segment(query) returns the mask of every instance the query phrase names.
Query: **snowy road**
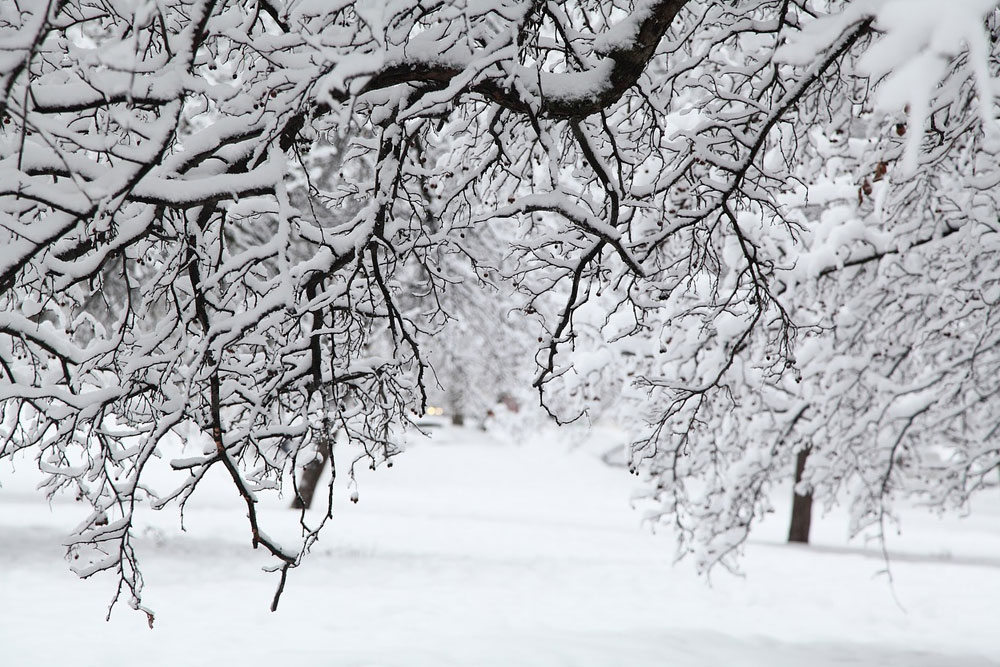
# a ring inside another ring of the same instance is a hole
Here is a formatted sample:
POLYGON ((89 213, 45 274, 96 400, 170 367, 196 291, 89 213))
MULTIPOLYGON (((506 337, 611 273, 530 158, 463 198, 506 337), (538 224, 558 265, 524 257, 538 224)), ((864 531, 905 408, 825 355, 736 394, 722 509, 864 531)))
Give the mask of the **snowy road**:
MULTIPOLYGON (((1000 492, 965 521, 907 514, 890 589, 874 554, 843 540, 845 520, 837 515, 817 519, 818 549, 781 546, 783 516, 764 526, 745 558, 746 579, 716 572, 709 587, 686 563, 671 566, 672 542, 638 528, 639 516, 627 507, 632 479, 582 449, 569 454, 564 444, 499 445, 477 434, 460 432, 418 445, 396 459, 396 466, 360 478, 360 504, 339 500, 336 520, 305 566, 292 573, 278 613, 267 611, 276 578, 260 572, 261 557, 247 547, 241 512, 224 487, 207 491, 187 509, 187 534, 178 532, 175 514, 151 515, 140 554, 147 581, 146 603, 158 613, 154 629, 123 605, 108 624, 102 620, 111 592, 109 580, 79 581, 66 570, 58 544, 82 510, 69 499, 40 504, 26 475, 0 477, 0 666, 247 665, 661 665, 701 667, 708 665, 814 666, 837 665, 961 666, 1000 665, 1000 492)), ((276 506, 263 514, 277 535, 291 514, 276 506)))

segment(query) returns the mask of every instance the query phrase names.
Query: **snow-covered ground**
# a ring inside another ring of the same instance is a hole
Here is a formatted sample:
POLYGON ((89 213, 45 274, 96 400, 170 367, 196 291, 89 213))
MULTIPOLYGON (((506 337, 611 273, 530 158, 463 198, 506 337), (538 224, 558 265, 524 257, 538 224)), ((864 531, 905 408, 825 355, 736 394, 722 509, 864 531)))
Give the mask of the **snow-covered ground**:
MULTIPOLYGON (((716 571, 708 584, 684 562, 673 566, 671 536, 649 534, 628 504, 635 478, 603 464, 596 455, 607 443, 575 446, 564 437, 539 436, 520 444, 504 444, 472 430, 444 430, 396 458, 394 467, 360 476, 360 503, 351 505, 342 487, 334 522, 304 566, 292 572, 277 614, 267 610, 277 577, 259 571, 264 558, 249 548, 243 512, 222 479, 196 496, 186 511, 186 534, 179 531, 175 511, 142 518, 150 526, 139 546, 147 584, 145 603, 156 611, 155 630, 148 629, 145 617, 121 604, 108 624, 103 619, 112 590, 110 580, 77 581, 62 559, 61 539, 82 517, 83 509, 70 498, 57 498, 50 508, 32 488, 37 479, 28 462, 0 466, 0 666, 69 665, 75 667, 237 665, 406 665, 812 666, 837 665, 962 666, 1000 664, 1000 490, 988 489, 969 518, 937 517, 914 510, 903 513, 903 536, 891 540, 893 585, 888 584, 879 550, 845 540, 846 519, 837 513, 815 519, 816 546, 804 548, 781 544, 787 516, 781 510, 757 532, 746 553, 744 579, 716 571)), ((270 533, 288 536, 296 518, 281 502, 262 512, 270 533)))

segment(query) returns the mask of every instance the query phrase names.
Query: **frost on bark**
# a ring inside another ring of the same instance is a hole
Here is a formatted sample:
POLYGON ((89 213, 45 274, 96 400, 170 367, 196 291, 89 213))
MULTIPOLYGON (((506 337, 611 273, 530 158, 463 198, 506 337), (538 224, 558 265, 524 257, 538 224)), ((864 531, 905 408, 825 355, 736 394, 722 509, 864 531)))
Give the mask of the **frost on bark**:
POLYGON ((802 490, 801 485, 804 480, 805 467, 808 456, 808 449, 803 448, 796 454, 793 496, 789 531, 788 542, 808 544, 811 526, 813 497, 811 490, 802 490))
POLYGON ((996 392, 996 122, 991 91, 996 70, 996 11, 980 2, 956 2, 945 23, 924 3, 912 13, 902 1, 495 0, 487 3, 270 0, 65 0, 47 3, 0 3, 0 240, 1 456, 36 456, 50 493, 69 488, 92 508, 68 546, 80 576, 113 571, 128 602, 140 608, 142 583, 133 542, 135 512, 184 504, 210 469, 223 469, 246 510, 251 544, 272 554, 281 589, 333 513, 331 493, 321 513, 302 513, 299 544, 278 544, 259 523, 258 500, 298 473, 334 430, 344 444, 338 475, 351 477, 356 465, 377 466, 399 451, 399 428, 424 411, 441 365, 477 357, 459 346, 478 339, 490 350, 470 386, 495 393, 521 357, 534 363, 533 391, 560 422, 600 410, 621 411, 637 431, 631 464, 656 501, 650 517, 676 526, 682 547, 706 566, 727 561, 763 510, 771 480, 790 474, 794 442, 816 442, 802 475, 820 495, 848 490, 858 527, 885 520, 891 494, 916 490, 935 503, 961 503, 998 461, 989 401, 996 392), (154 488, 143 473, 165 464, 180 474, 175 488, 154 488), (183 439, 185 456, 168 454, 183 439))

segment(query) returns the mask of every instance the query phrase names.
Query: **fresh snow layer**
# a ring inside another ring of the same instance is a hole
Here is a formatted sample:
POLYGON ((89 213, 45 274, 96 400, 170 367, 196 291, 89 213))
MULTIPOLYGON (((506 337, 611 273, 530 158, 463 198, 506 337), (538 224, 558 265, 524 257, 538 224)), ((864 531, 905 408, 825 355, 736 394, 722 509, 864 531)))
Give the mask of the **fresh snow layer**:
MULTIPOLYGON (((584 442, 546 432, 512 445, 472 430, 442 429, 396 458, 394 467, 358 475, 359 504, 350 504, 347 483, 338 488, 335 519, 304 565, 292 571, 277 614, 268 611, 277 576, 259 571, 266 558, 249 548, 244 512, 220 475, 195 495, 185 514, 186 533, 179 531, 176 512, 144 513, 138 554, 148 583, 143 603, 157 612, 154 629, 123 603, 104 621, 114 582, 107 577, 81 581, 69 572, 59 544, 86 511, 70 497, 58 497, 49 506, 33 488, 39 479, 29 460, 0 463, 0 666, 64 665, 76 667, 155 666, 465 665, 752 666, 895 665, 908 667, 1000 665, 1000 489, 987 489, 968 518, 938 517, 910 509, 902 514, 904 535, 889 537, 891 584, 878 547, 845 540, 847 518, 837 512, 814 518, 815 547, 782 545, 790 490, 775 500, 780 510, 759 529, 747 550, 742 578, 718 570, 708 582, 684 562, 672 565, 673 541, 667 530, 653 536, 628 503, 636 482, 622 469, 607 466, 600 457, 615 446, 615 431, 598 429, 584 442)), ((287 544, 295 538, 295 514, 275 499, 262 510, 265 530, 287 544)))

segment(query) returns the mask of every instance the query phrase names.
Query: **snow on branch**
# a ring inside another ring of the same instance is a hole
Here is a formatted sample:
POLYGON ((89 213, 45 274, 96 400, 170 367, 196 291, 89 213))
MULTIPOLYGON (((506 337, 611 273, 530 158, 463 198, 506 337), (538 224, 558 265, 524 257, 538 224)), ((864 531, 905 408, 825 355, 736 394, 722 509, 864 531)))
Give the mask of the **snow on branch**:
POLYGON ((962 2, 946 21, 934 3, 893 1, 499 0, 480 2, 259 0, 68 0, 56 3, 0 3, 0 383, 0 458, 27 451, 37 458, 49 493, 70 492, 89 508, 67 545, 82 577, 111 571, 132 607, 144 610, 135 536, 144 511, 188 503, 211 470, 223 472, 245 514, 249 544, 268 553, 280 578, 272 607, 333 513, 333 484, 353 481, 356 465, 378 467, 402 450, 405 431, 436 396, 483 413, 512 396, 537 400, 560 422, 607 413, 634 427, 631 469, 645 479, 653 519, 676 526, 682 552, 695 552, 703 565, 728 564, 767 505, 767 491, 801 451, 809 451, 803 484, 832 499, 849 486, 859 526, 883 522, 893 493, 916 492, 938 504, 961 504, 998 462, 991 400, 997 392, 997 163, 994 143, 997 11, 992 2, 962 2), (321 509, 298 515, 293 543, 261 510, 293 480, 328 460, 334 468, 321 509), (907 58, 919 51, 934 71, 916 88, 907 58))

